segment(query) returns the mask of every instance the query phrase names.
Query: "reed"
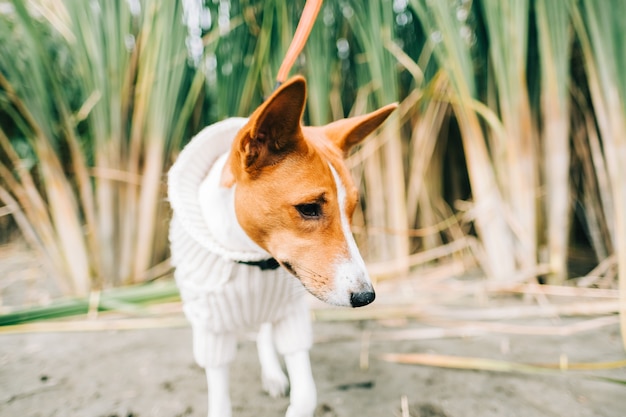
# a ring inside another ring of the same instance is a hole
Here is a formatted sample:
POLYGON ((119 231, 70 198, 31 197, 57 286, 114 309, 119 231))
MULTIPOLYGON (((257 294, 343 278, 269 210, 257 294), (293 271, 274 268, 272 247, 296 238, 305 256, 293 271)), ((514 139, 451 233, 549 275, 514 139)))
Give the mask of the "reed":
POLYGON ((4 42, 1 84, 6 97, 1 108, 11 116, 13 136, 24 140, 9 139, 7 131, 0 132, 0 140, 7 157, 1 159, 4 200, 17 200, 24 220, 18 225, 30 235, 29 240, 46 254, 62 292, 84 296, 91 289, 135 282, 156 261, 154 253, 164 255, 167 240, 161 235, 155 240, 155 233, 166 214, 163 199, 162 177, 168 162, 169 141, 179 141, 186 127, 179 120, 188 120, 199 92, 198 83, 188 83, 186 41, 187 29, 182 23, 182 7, 177 3, 145 2, 62 2, 49 9, 46 3, 39 3, 38 15, 26 6, 31 3, 15 0, 13 13, 2 16, 4 30, 11 31, 16 43, 4 42), (28 170, 24 168, 24 151, 33 161, 28 170))
MULTIPOLYGON (((399 100, 399 82, 395 59, 387 47, 393 40, 394 17, 391 0, 377 1, 373 0, 365 4, 360 1, 354 1, 349 3, 353 10, 352 14, 348 21, 356 40, 356 46, 365 55, 357 58, 355 76, 358 90, 363 93, 364 107, 355 107, 360 113, 399 100)), ((367 208, 365 221, 372 226, 386 226, 396 230, 407 230, 407 222, 405 180, 405 160, 398 116, 393 114, 379 133, 370 139, 377 148, 377 152, 363 161, 364 203, 367 208)), ((409 252, 408 239, 402 235, 385 235, 370 240, 370 247, 369 259, 396 259, 400 262, 409 252)))
POLYGON ((482 0, 481 7, 485 23, 486 36, 485 47, 488 51, 489 73, 488 82, 493 83, 495 102, 492 106, 499 116, 504 130, 504 137, 493 139, 491 143, 493 159, 500 159, 500 163, 494 162, 494 166, 506 209, 510 214, 509 220, 515 233, 514 238, 515 253, 519 266, 523 269, 532 267, 536 264, 537 250, 537 219, 538 163, 539 153, 537 149, 536 129, 532 120, 526 68, 528 59, 529 1, 506 1, 482 0))
POLYGON ((543 125, 541 132, 543 163, 542 171, 545 185, 543 201, 546 229, 546 241, 548 261, 551 267, 551 273, 549 279, 550 283, 563 283, 567 278, 567 251, 571 218, 570 185, 569 175, 570 171, 570 96, 568 92, 570 85, 569 62, 570 64, 573 32, 570 17, 574 2, 570 1, 555 2, 542 0, 537 2, 535 7, 538 35, 538 44, 540 60, 541 106, 541 121, 543 125))
POLYGON ((626 46, 623 41, 623 27, 616 16, 626 11, 626 5, 618 1, 611 1, 600 4, 585 1, 575 10, 574 21, 581 44, 590 92, 590 98, 595 110, 595 116, 602 143, 603 156, 607 169, 612 203, 611 238, 615 246, 620 294, 620 311, 623 342, 626 346, 626 219, 624 215, 626 208, 626 190, 623 182, 626 166, 626 76, 622 70, 626 62, 626 46))
POLYGON ((82 185, 84 171, 76 151, 77 145, 75 127, 70 115, 70 110, 59 79, 46 49, 51 43, 46 41, 46 28, 33 19, 23 3, 16 2, 12 22, 4 29, 20 35, 20 41, 13 43, 5 43, 3 63, 3 75, 0 80, 3 90, 7 92, 7 106, 21 137, 29 140, 21 143, 26 146, 33 165, 38 164, 40 171, 35 178, 29 170, 20 167, 21 157, 4 130, 1 134, 4 150, 8 157, 2 171, 5 191, 18 201, 33 233, 31 237, 46 254, 50 265, 66 274, 66 280, 59 279, 60 286, 67 291, 84 294, 89 290, 89 282, 84 279, 89 276, 87 246, 82 234, 77 197, 73 190, 72 180, 65 175, 64 159, 60 154, 61 146, 65 145, 64 152, 69 148, 74 168, 77 172, 76 181, 82 185), (56 131, 64 132, 67 142, 59 143, 56 131))
POLYGON ((474 212, 476 228, 487 256, 486 273, 491 277, 502 279, 512 275, 515 269, 515 255, 511 231, 506 219, 504 201, 496 180, 496 174, 488 151, 486 138, 472 103, 477 99, 477 89, 470 47, 468 39, 463 37, 465 21, 457 18, 456 8, 450 8, 446 2, 429 2, 414 0, 411 4, 429 36, 438 65, 450 82, 451 88, 449 99, 459 126, 475 208, 474 212))
MULTIPOLYGON (((465 274, 476 265, 501 288, 544 279, 561 286, 576 274, 570 267, 575 247, 583 247, 601 267, 577 284, 621 290, 619 309, 626 334, 626 190, 623 186, 626 149, 626 92, 624 30, 619 18, 626 8, 619 0, 596 2, 590 0, 358 1, 326 0, 305 51, 293 71, 307 75, 309 92, 305 122, 318 125, 396 101, 400 103, 397 113, 348 160, 363 196, 353 222, 358 242, 375 276, 398 277, 434 264, 447 273, 465 274)), ((181 147, 201 126, 231 116, 245 116, 271 92, 277 70, 290 41, 305 0, 235 2, 89 1, 64 0, 59 2, 11 0, 12 12, 0 14, 0 37, 13 41, 0 43, 0 187, 1 213, 10 213, 29 244, 42 252, 63 293, 86 295, 90 290, 145 281, 153 267, 167 269, 167 205, 164 201, 163 174, 181 147), (181 22, 195 14, 184 12, 182 4, 198 6, 196 16, 210 16, 210 23, 189 28, 181 22)))

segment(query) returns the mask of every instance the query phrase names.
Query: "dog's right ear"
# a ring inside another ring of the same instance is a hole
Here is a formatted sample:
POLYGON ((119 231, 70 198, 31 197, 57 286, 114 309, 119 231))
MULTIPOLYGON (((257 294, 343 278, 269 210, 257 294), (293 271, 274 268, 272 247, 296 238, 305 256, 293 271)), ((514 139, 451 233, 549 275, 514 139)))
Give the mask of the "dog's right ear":
POLYGON ((255 110, 245 127, 240 131, 233 147, 231 158, 222 175, 222 185, 230 186, 236 182, 245 171, 251 178, 257 177, 263 168, 277 164, 283 158, 291 151, 297 147, 299 142, 303 140, 301 127, 300 123, 302 116, 306 99, 306 83, 303 77, 298 76, 292 78, 281 86, 262 104, 255 110), (227 171, 230 164, 230 173, 227 171))
POLYGON ((365 115, 357 116, 345 119, 341 119, 329 124, 324 128, 327 135, 343 153, 346 157, 350 149, 359 143, 363 141, 366 137, 380 126, 399 105, 396 103, 392 103, 365 115))

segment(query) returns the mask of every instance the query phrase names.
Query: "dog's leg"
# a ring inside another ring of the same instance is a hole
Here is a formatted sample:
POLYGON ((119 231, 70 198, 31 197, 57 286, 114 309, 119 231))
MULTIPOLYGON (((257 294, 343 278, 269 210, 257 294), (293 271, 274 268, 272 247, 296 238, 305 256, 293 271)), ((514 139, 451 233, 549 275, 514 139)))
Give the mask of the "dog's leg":
POLYGON ((207 343, 207 332, 200 323, 192 323, 192 329, 193 351, 194 360, 200 367, 204 368, 206 367, 207 343))
POLYGON ((198 331, 194 330, 194 354, 196 354, 195 348, 199 349, 204 348, 204 355, 199 351, 196 353, 200 356, 200 360, 204 362, 208 389, 208 417, 231 417, 231 404, 229 392, 229 365, 234 358, 237 347, 235 334, 229 333, 215 333, 204 331, 200 327, 198 331), (196 343, 196 336, 203 338, 196 343))
POLYGON ((313 379, 310 362, 309 351, 299 351, 285 355, 285 360, 291 385, 290 394, 290 404, 286 413, 286 417, 313 417, 317 401, 316 387, 313 379))
POLYGON ((208 395, 208 417, 231 417, 231 404, 229 392, 229 364, 207 368, 206 373, 209 397, 208 395))
POLYGON ((263 323, 260 327, 257 337, 257 349, 262 372, 262 384, 265 391, 272 397, 279 397, 286 394, 289 383, 288 379, 282 369, 275 347, 272 332, 272 327, 271 323, 263 323))
POLYGON ((309 350, 312 345, 312 329, 308 304, 304 299, 295 298, 287 315, 273 324, 274 339, 278 352, 284 356, 290 383, 290 404, 286 413, 286 417, 313 417, 317 400, 316 388, 313 378, 309 356, 309 350))

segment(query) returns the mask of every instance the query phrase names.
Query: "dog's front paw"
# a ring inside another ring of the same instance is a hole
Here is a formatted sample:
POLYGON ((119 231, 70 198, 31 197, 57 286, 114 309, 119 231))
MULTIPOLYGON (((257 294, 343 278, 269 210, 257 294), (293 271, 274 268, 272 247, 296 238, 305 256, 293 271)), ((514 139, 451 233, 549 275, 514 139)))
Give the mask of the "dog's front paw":
POLYGON ((271 397, 275 398, 285 396, 289 387, 289 381, 287 377, 283 371, 279 369, 276 369, 269 372, 265 370, 262 373, 262 384, 263 388, 271 397))

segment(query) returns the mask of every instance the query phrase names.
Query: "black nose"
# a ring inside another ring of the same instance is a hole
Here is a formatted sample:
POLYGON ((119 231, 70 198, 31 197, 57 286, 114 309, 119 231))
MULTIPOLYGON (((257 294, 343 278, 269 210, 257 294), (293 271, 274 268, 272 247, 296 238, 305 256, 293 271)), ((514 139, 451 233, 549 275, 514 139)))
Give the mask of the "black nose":
POLYGON ((350 302, 352 307, 361 307, 369 304, 374 301, 375 297, 375 293, 372 291, 368 291, 366 292, 360 292, 351 294, 350 302))

